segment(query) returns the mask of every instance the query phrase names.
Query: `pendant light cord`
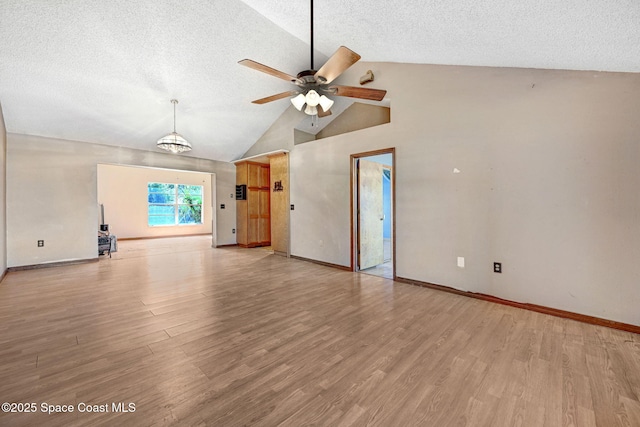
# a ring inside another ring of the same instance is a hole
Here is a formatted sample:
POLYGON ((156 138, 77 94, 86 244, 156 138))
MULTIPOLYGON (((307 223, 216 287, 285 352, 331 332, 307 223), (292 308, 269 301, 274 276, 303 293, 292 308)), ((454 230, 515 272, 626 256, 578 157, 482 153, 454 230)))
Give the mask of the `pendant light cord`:
POLYGON ((170 101, 173 103, 174 115, 173 119, 174 125, 174 127, 173 132, 176 133, 176 105, 178 102, 178 101, 174 99, 170 101))

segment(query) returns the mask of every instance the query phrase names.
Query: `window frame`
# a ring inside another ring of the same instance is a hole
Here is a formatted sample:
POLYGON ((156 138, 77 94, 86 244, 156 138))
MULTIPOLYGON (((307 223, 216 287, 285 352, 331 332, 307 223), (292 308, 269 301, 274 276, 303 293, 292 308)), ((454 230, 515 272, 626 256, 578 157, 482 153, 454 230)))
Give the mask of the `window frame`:
POLYGON ((199 226, 204 224, 204 203, 205 193, 203 185, 193 184, 183 184, 152 181, 147 182, 147 227, 164 227, 187 226, 199 226), (169 186, 173 186, 173 194, 166 192, 156 192, 172 196, 173 203, 158 203, 149 201, 150 195, 155 192, 150 191, 151 184, 156 184, 169 186), (181 208, 185 206, 194 207, 200 207, 200 222, 180 223, 181 208), (200 187, 200 194, 195 196, 200 198, 200 203, 180 203, 181 198, 180 187, 200 187), (169 206, 173 207, 173 215, 165 214, 150 214, 150 206, 169 206), (151 224, 149 220, 153 217, 173 217, 173 223, 159 224, 151 224))

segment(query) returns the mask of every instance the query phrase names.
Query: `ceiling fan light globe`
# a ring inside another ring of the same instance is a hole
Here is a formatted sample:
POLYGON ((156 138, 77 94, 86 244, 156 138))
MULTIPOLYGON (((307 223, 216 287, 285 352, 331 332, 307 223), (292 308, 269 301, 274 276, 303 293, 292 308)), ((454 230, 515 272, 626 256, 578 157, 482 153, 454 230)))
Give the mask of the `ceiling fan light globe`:
POLYGON ((323 94, 319 99, 319 103, 323 110, 326 112, 330 110, 334 103, 335 102, 323 94))
POLYGON ((317 115, 317 108, 316 106, 312 106, 308 104, 304 112, 308 115, 312 116, 317 115))
POLYGON ((302 94, 298 94, 297 96, 291 99, 291 102, 298 111, 301 111, 303 106, 306 102, 306 96, 302 94))
POLYGON ((314 90, 312 89, 313 90, 309 90, 305 97, 307 105, 312 107, 316 107, 319 103, 320 101, 320 97, 318 93, 314 90))

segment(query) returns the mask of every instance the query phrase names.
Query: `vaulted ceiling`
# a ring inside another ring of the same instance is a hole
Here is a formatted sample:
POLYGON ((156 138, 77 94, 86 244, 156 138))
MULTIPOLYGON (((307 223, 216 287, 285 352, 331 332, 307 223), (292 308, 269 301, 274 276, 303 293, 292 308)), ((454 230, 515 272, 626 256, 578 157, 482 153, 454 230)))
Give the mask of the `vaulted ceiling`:
MULTIPOLYGON (((0 95, 7 131, 150 150, 155 150, 155 140, 172 130, 172 98, 177 98, 177 130, 195 146, 190 156, 227 161, 239 158, 291 104, 286 99, 259 106, 249 101, 291 89, 288 83, 236 64, 247 57, 290 74, 309 68, 309 0, 84 0, 0 0, 0 95)), ((533 2, 498 0, 411 0, 396 2, 377 0, 350 2, 342 0, 316 0, 314 9, 315 61, 316 69, 342 44, 361 54, 363 61, 634 72, 640 72, 640 3, 636 0, 540 0, 533 2)))

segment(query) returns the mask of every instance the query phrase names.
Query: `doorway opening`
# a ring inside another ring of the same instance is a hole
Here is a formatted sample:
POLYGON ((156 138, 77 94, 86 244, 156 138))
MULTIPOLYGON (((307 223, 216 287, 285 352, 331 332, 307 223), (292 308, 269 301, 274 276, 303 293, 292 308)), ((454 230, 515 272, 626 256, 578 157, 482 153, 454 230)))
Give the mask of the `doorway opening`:
POLYGON ((351 242, 351 266, 353 271, 369 274, 392 279, 396 278, 395 267, 396 261, 395 250, 395 148, 379 150, 351 155, 351 198, 352 204, 351 229, 352 233, 351 242))

